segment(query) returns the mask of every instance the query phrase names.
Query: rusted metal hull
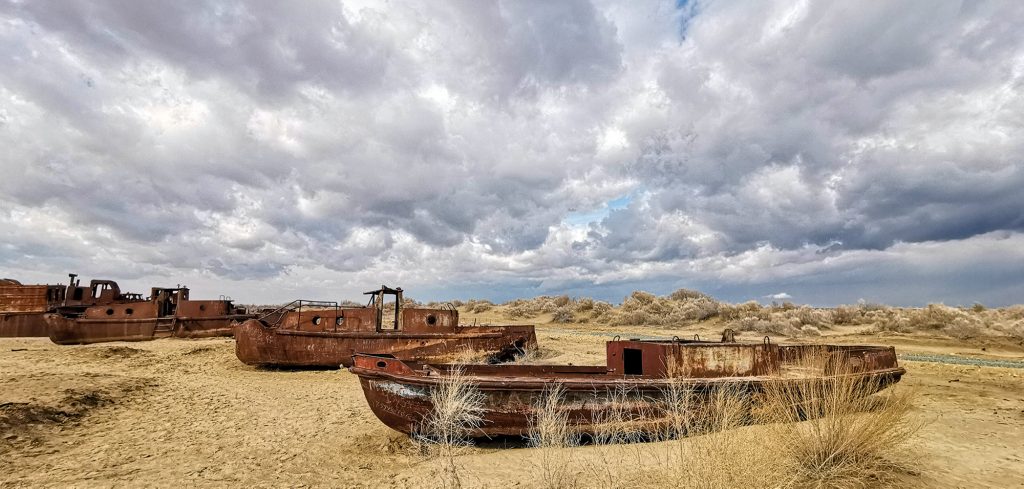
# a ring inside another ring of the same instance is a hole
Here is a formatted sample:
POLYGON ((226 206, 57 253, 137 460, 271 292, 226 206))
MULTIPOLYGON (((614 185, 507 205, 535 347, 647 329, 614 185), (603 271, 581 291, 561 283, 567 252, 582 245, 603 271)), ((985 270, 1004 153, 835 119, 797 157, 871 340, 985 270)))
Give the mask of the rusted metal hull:
POLYGON ((198 338, 222 336, 232 336, 237 321, 246 317, 230 316, 186 318, 94 319, 66 317, 59 314, 47 314, 45 318, 48 325, 48 335, 54 343, 65 345, 94 343, 116 341, 144 341, 167 337, 190 338, 198 338))
POLYGON ((44 313, 20 313, 0 314, 0 337, 48 337, 47 324, 44 318, 44 313))
POLYGON ((58 305, 59 293, 63 291, 60 286, 46 285, 23 285, 14 279, 1 279, 0 284, 0 337, 47 337, 47 327, 43 315, 58 305))
POLYGON ((496 357, 508 357, 538 346, 533 326, 462 327, 456 331, 436 332, 374 331, 300 331, 269 327, 259 320, 248 320, 236 327, 236 355, 243 363, 260 366, 334 368, 351 366, 354 353, 386 353, 401 359, 437 361, 450 361, 467 352, 481 352, 496 357))
MULTIPOLYGON (((475 437, 527 436, 547 388, 559 383, 564 389, 561 405, 568 417, 570 425, 583 433, 592 433, 594 424, 608 419, 615 410, 640 414, 654 426, 665 420, 665 397, 672 387, 705 397, 721 389, 740 395, 758 393, 769 382, 782 382, 784 386, 810 382, 826 384, 844 379, 863 384, 873 393, 899 381, 905 371, 897 365, 893 348, 861 347, 863 351, 854 354, 860 366, 840 374, 822 375, 786 375, 777 370, 764 375, 740 376, 711 376, 701 372, 682 378, 623 375, 610 366, 597 367, 506 365, 469 365, 460 367, 471 384, 483 394, 484 404, 483 424, 473 433, 475 437), (624 404, 623 393, 628 393, 624 404)), ((370 409, 383 423, 397 431, 409 434, 416 432, 432 410, 431 391, 453 366, 406 363, 397 359, 371 355, 356 355, 351 371, 358 376, 370 409)), ((791 349, 786 353, 797 357, 798 351, 791 349)))

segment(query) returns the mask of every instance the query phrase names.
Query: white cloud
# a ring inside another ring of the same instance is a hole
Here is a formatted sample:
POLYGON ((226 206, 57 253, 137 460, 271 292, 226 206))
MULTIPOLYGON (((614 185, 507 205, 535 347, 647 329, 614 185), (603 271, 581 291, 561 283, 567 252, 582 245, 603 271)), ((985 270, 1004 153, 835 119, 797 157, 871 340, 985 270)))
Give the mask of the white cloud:
POLYGON ((624 4, 580 1, 396 5, 317 2, 301 6, 212 0, 198 4, 0 2, 0 172, 0 265, 5 274, 52 281, 70 271, 141 281, 189 281, 245 300, 284 300, 297 292, 321 297, 389 281, 442 296, 469 283, 480 296, 567 290, 610 296, 628 287, 660 289, 697 284, 738 300, 786 291, 823 304, 861 296, 880 301, 920 302, 976 289, 980 302, 1010 301, 1024 280, 1004 277, 978 249, 1009 262, 1024 226, 1024 142, 1017 137, 1024 125, 1024 5, 992 2, 858 5, 742 2, 624 4), (873 297, 869 283, 892 297, 873 297), (625 207, 608 204, 629 195, 625 207), (985 269, 999 280, 971 273, 985 269))

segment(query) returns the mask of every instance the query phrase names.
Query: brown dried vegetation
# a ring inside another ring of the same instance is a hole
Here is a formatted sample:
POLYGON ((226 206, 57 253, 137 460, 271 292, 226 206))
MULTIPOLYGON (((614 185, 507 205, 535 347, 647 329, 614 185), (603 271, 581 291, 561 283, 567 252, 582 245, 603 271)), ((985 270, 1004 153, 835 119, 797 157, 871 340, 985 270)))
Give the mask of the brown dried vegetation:
POLYGON ((497 306, 485 300, 472 300, 459 304, 468 313, 480 313, 493 310, 503 318, 515 320, 544 319, 553 323, 590 323, 614 326, 680 327, 704 321, 719 321, 723 327, 764 335, 793 337, 816 336, 837 326, 864 326, 879 332, 902 333, 925 332, 961 339, 1000 336, 1024 340, 1024 306, 988 308, 978 303, 968 307, 952 307, 941 304, 931 304, 922 308, 905 308, 866 303, 838 306, 834 308, 817 308, 785 302, 779 304, 763 305, 755 301, 733 304, 719 301, 697 290, 680 289, 663 297, 641 291, 632 292, 617 306, 587 297, 573 298, 566 296, 541 296, 530 299, 517 299, 497 306))
MULTIPOLYGON (((747 487, 811 487, 846 488, 902 486, 915 461, 905 455, 908 442, 921 425, 909 414, 914 400, 913 390, 892 388, 871 396, 877 385, 854 381, 840 372, 831 382, 798 384, 771 381, 763 393, 755 396, 736 388, 725 387, 711 392, 693 392, 682 379, 670 384, 661 395, 663 402, 657 413, 633 411, 635 392, 624 389, 611 394, 612 408, 600 419, 592 421, 592 446, 580 446, 579 427, 571 425, 562 401, 564 390, 556 385, 546 393, 531 432, 537 486, 551 488, 632 486, 718 488, 747 487), (611 470, 625 453, 637 471, 624 473, 611 470), (751 428, 752 422, 765 425, 751 428)), ((824 355, 806 359, 804 368, 821 369, 824 364, 824 355)))

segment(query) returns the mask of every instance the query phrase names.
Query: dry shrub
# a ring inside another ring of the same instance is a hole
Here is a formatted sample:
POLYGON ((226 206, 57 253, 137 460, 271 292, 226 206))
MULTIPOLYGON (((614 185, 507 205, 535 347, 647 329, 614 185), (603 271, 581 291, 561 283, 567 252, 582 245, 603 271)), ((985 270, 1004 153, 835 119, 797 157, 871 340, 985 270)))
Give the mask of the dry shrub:
POLYGON ((860 324, 863 317, 861 308, 841 305, 832 310, 831 321, 833 324, 840 325, 847 325, 860 324))
POLYGON ((894 309, 889 309, 884 311, 873 311, 869 317, 875 324, 876 331, 905 333, 913 331, 910 320, 898 310, 894 309))
POLYGON ((864 313, 864 322, 873 323, 877 331, 908 333, 918 332, 937 333, 960 339, 968 339, 986 336, 996 336, 1003 335, 1020 338, 1024 337, 1020 330, 1013 327, 1013 315, 1021 306, 998 309, 972 307, 966 308, 956 308, 938 304, 930 304, 923 308, 898 308, 882 307, 864 313))
POLYGON ((954 308, 946 306, 942 304, 929 304, 924 308, 911 310, 908 318, 910 327, 914 329, 929 329, 936 330, 941 329, 946 325, 952 323, 956 318, 963 317, 967 314, 954 308))
POLYGON ((816 327, 811 325, 805 325, 800 328, 800 334, 804 336, 820 336, 821 334, 820 330, 816 327))
MULTIPOLYGON (((908 441, 921 426, 910 417, 913 397, 912 391, 892 389, 873 394, 881 388, 877 380, 868 380, 845 371, 840 371, 823 382, 790 382, 779 380, 767 383, 759 407, 759 416, 770 425, 775 442, 771 448, 783 457, 788 473, 788 485, 804 487, 874 487, 899 485, 899 476, 907 471, 908 463, 905 449, 908 441)), ((823 372, 827 356, 823 352, 805 358, 799 368, 806 371, 823 372)))
POLYGON ((1019 320, 1014 322, 994 325, 993 328, 1009 336, 1019 339, 1024 339, 1024 320, 1019 320))
POLYGON ((530 420, 529 444, 536 450, 538 458, 536 462, 539 487, 556 488, 574 487, 578 484, 579 470, 572 462, 573 452, 567 449, 579 445, 579 438, 574 427, 570 425, 567 408, 563 405, 565 390, 561 384, 555 384, 545 388, 538 405, 534 407, 535 416, 530 420))
POLYGON ((552 322, 559 323, 571 323, 574 319, 574 315, 572 309, 568 306, 563 306, 555 310, 552 317, 552 322))
POLYGON ((974 338, 983 335, 983 327, 978 323, 965 318, 955 318, 953 322, 947 325, 943 328, 943 332, 950 336, 960 339, 965 339, 974 338))
POLYGON ((539 296, 531 299, 517 299, 503 304, 505 316, 513 319, 522 318, 531 318, 543 313, 552 313, 561 307, 568 306, 571 302, 568 296, 550 297, 552 296, 539 296))
POLYGON ((805 306, 801 306, 801 307, 790 310, 789 317, 794 317, 799 320, 801 326, 805 326, 807 325, 819 327, 826 325, 830 322, 830 314, 805 306))
POLYGON ((625 310, 634 310, 644 307, 642 306, 653 304, 657 297, 653 294, 643 291, 633 291, 623 302, 621 307, 625 310))
POLYGON ((602 315, 603 321, 614 325, 679 325, 685 323, 704 320, 719 315, 722 304, 702 293, 685 289, 681 289, 665 297, 659 297, 646 292, 636 291, 626 298, 618 309, 602 315))
POLYGON ((736 320, 749 317, 752 317, 763 320, 768 320, 771 312, 755 301, 748 301, 748 302, 734 305, 728 304, 722 304, 719 311, 719 315, 726 320, 736 320))
POLYGON ((685 302, 679 306, 679 311, 684 320, 695 321, 701 321, 719 315, 720 303, 710 298, 704 297, 691 300, 685 302))
POLYGON ((575 301, 572 306, 574 312, 578 313, 582 313, 590 311, 594 309, 595 300, 591 298, 583 297, 585 298, 580 298, 575 301))
POLYGON ((790 318, 786 318, 778 316, 770 316, 767 320, 752 316, 743 318, 739 320, 728 323, 728 326, 738 331, 752 331, 764 335, 772 335, 793 337, 801 335, 801 331, 798 320, 790 318))
POLYGON ((487 300, 482 300, 470 299, 463 304, 467 312, 477 314, 485 312, 491 310, 494 306, 494 304, 487 300))
POLYGON ((537 316, 541 311, 534 303, 524 300, 517 300, 506 304, 504 311, 504 315, 510 319, 531 318, 537 316))
POLYGON ((427 452, 439 457, 442 465, 441 487, 458 488, 463 487, 456 456, 471 444, 470 436, 482 423, 484 411, 483 403, 484 397, 469 380, 461 367, 455 367, 431 389, 431 400, 433 408, 421 425, 415 438, 427 452))
POLYGON ((999 312, 1005 319, 1010 320, 1020 320, 1024 319, 1024 305, 1016 305, 1000 309, 999 312))
POLYGON ((672 300, 681 301, 697 299, 711 299, 711 297, 699 291, 689 289, 681 288, 668 295, 668 298, 672 300))
POLYGON ((608 322, 613 325, 644 325, 657 324, 652 320, 652 316, 643 310, 635 310, 631 311, 620 312, 613 315, 608 322))
POLYGON ((601 317, 613 311, 613 307, 610 303, 602 301, 594 301, 592 308, 592 312, 595 318, 601 317))

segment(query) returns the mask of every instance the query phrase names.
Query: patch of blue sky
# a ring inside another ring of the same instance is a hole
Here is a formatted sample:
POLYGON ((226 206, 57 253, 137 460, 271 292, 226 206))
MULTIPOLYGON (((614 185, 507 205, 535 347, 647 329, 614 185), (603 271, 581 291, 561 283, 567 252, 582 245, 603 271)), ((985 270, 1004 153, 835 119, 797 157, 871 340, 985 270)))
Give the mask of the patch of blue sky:
POLYGON ((699 14, 700 8, 698 0, 676 0, 675 4, 679 17, 679 37, 681 41, 686 39, 686 34, 692 20, 699 14))
POLYGON ((608 216, 612 210, 622 209, 627 207, 634 199, 635 195, 631 193, 608 201, 600 207, 596 209, 585 211, 575 211, 571 212, 562 220, 567 224, 575 226, 584 226, 593 223, 600 222, 608 216))

